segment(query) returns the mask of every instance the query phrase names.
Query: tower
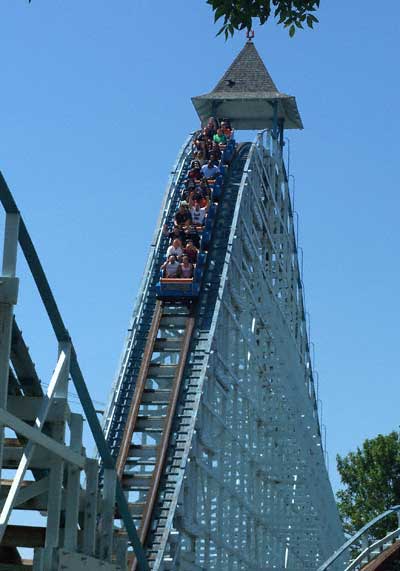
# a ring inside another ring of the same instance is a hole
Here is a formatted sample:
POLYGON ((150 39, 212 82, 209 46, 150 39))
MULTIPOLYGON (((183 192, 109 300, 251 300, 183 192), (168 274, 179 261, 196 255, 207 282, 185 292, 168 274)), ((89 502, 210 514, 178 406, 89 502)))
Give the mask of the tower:
POLYGON ((238 55, 212 91, 207 94, 193 97, 192 102, 203 125, 211 115, 220 119, 228 118, 235 129, 248 130, 277 129, 303 129, 303 124, 297 107, 296 98, 279 92, 250 38, 238 55))

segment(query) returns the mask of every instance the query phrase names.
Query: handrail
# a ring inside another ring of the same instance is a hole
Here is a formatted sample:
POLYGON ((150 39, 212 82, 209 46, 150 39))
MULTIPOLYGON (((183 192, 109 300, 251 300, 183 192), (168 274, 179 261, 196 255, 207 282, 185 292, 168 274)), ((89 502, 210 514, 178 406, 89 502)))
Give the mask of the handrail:
POLYGON ((351 563, 344 571, 350 571, 370 553, 375 549, 380 547, 392 539, 400 535, 400 527, 388 534, 383 538, 370 545, 355 558, 351 563))
POLYGON ((324 571, 333 563, 352 545, 367 531, 377 523, 382 520, 396 512, 400 512, 400 505, 396 505, 377 516, 365 525, 355 534, 350 538, 337 550, 333 554, 333 555, 320 566, 317 571, 324 571))

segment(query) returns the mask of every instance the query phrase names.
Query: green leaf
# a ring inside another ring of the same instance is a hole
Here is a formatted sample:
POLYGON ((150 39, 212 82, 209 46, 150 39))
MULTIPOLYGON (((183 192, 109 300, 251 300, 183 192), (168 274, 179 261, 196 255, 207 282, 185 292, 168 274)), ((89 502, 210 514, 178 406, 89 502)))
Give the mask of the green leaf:
POLYGON ((223 16, 224 16, 225 12, 223 8, 221 7, 220 7, 216 9, 214 16, 214 22, 215 22, 223 16))
POLYGON ((300 29, 304 29, 303 22, 311 29, 314 23, 319 21, 313 14, 319 6, 321 0, 206 0, 207 4, 211 5, 214 15, 214 21, 217 22, 222 16, 224 19, 224 26, 218 31, 217 35, 224 33, 226 38, 233 35, 238 31, 246 29, 250 30, 253 26, 253 21, 257 20, 262 27, 271 17, 271 11, 273 8, 273 16, 276 20, 278 25, 288 28, 290 37, 293 37, 296 28, 300 29))
POLYGON ((219 30, 216 35, 218 36, 224 32, 225 32, 226 35, 226 27, 224 24, 219 30))
POLYGON ((312 15, 308 15, 307 18, 307 25, 311 28, 313 28, 314 21, 312 15))

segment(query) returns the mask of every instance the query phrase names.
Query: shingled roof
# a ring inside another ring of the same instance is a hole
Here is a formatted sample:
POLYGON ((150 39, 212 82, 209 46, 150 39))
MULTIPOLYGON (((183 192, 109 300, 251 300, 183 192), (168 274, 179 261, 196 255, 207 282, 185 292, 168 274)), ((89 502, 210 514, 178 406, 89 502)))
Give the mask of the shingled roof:
POLYGON ((230 94, 235 93, 272 92, 278 93, 277 89, 254 45, 252 41, 248 41, 211 93, 215 94, 229 92, 230 94))
POLYGON ((191 98, 203 125, 210 116, 229 119, 235 129, 257 129, 272 128, 273 124, 274 109, 276 105, 279 119, 284 121, 284 127, 288 129, 303 128, 295 97, 279 92, 256 49, 252 41, 248 41, 211 93, 191 98))

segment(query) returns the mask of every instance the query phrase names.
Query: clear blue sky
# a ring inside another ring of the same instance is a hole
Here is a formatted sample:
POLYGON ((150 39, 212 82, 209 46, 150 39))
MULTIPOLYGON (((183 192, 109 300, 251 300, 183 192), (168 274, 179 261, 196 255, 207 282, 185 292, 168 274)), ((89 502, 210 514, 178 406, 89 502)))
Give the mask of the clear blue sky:
MULTIPOLYGON (((68 0, 31 0, 2 0, 0 6, 0 59, 1 79, 0 108, 0 165, 26 221, 73 339, 93 398, 106 401, 123 342, 170 168, 187 133, 198 125, 189 97, 210 91, 242 46, 243 34, 227 42, 216 36, 211 11, 204 0, 153 2, 146 0, 68 0)), ((400 4, 391 1, 383 13, 372 0, 322 2, 317 30, 298 33, 293 40, 273 23, 256 30, 255 44, 280 90, 296 96, 306 130, 291 135, 292 170, 296 178, 296 208, 300 216, 300 243, 303 248, 306 298, 321 385, 333 484, 338 482, 333 466, 335 454, 348 452, 368 437, 396 429, 399 421, 398 342, 399 296, 398 154, 400 82, 398 71, 400 4)), ((30 285, 23 281, 17 315, 43 379, 49 376, 56 348, 47 343, 48 334, 30 285)), ((18 273, 24 278, 27 271, 21 262, 18 273)))

